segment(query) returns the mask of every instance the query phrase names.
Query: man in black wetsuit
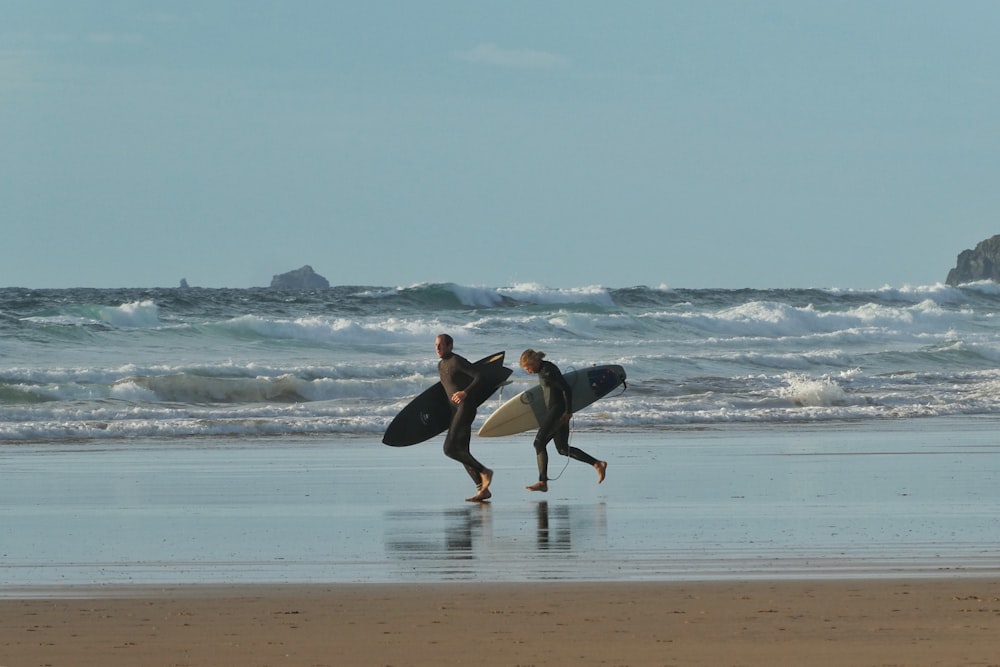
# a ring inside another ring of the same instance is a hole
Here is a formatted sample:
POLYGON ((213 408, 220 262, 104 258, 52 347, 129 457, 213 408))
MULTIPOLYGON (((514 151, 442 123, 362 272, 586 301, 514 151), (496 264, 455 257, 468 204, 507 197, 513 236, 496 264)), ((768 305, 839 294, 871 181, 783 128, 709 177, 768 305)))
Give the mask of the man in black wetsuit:
POLYGON ((547 470, 548 464, 547 443, 554 439, 558 453, 588 464, 596 469, 599 483, 603 482, 606 476, 607 462, 598 460, 580 449, 569 446, 569 422, 572 416, 572 390, 557 366, 551 362, 543 360, 546 353, 527 348, 521 355, 520 364, 524 370, 530 374, 538 374, 544 397, 546 408, 546 415, 534 439, 534 445, 539 474, 539 481, 524 488, 533 491, 547 492, 547 470))
POLYGON ((472 456, 470 451, 471 437, 471 429, 477 410, 474 398, 466 399, 468 395, 475 395, 472 389, 479 389, 480 373, 469 361, 453 352, 454 340, 449 334, 439 334, 436 339, 436 350, 440 360, 438 366, 439 373, 452 413, 452 418, 443 446, 446 456, 462 463, 477 487, 477 493, 466 500, 472 502, 483 502, 492 496, 489 487, 492 481, 493 471, 487 468, 472 456))

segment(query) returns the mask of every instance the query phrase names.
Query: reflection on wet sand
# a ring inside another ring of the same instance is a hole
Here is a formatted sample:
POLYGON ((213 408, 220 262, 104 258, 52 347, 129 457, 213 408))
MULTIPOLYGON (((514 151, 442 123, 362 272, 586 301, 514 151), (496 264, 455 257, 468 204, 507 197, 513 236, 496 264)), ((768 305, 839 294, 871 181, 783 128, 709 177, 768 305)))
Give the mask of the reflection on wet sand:
POLYGON ((487 503, 435 510, 392 510, 385 514, 385 547, 388 560, 402 567, 408 576, 444 577, 453 579, 490 578, 503 571, 516 570, 533 577, 554 578, 575 578, 573 571, 580 562, 599 555, 608 547, 605 504, 577 506, 541 501, 510 507, 498 507, 487 503), (558 555, 558 562, 551 560, 558 555))
POLYGON ((491 507, 490 503, 478 503, 456 508, 449 508, 442 510, 403 510, 386 512, 386 547, 388 552, 415 557, 443 557, 459 559, 473 558, 474 545, 488 529, 491 507), (443 542, 439 537, 443 530, 443 542))
POLYGON ((537 545, 539 550, 563 550, 567 551, 571 549, 570 508, 565 505, 558 505, 550 511, 549 504, 546 500, 536 504, 537 520, 537 545))

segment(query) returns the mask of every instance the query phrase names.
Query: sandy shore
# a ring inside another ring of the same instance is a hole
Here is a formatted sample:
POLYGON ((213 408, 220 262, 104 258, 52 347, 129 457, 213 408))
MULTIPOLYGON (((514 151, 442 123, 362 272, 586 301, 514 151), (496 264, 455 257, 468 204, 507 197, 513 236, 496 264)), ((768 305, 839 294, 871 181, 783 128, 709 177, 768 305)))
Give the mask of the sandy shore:
POLYGON ((544 496, 523 490, 536 473, 525 442, 480 444, 477 451, 495 469, 494 500, 484 505, 465 503, 470 480, 435 447, 388 448, 366 438, 326 444, 311 439, 197 444, 154 440, 92 446, 20 446, 0 450, 5 475, 0 490, 0 667, 341 666, 470 665, 747 666, 1000 666, 1000 493, 996 481, 1000 452, 992 423, 943 421, 858 427, 725 429, 654 434, 577 434, 575 444, 611 460, 608 479, 600 486, 588 466, 568 466, 544 496))
POLYGON ((1000 580, 980 578, 942 579, 665 583, 376 584, 317 586, 198 586, 167 588, 61 589, 61 597, 0 600, 0 666, 120 666, 411 665, 779 665, 929 665, 1000 665, 1000 580))

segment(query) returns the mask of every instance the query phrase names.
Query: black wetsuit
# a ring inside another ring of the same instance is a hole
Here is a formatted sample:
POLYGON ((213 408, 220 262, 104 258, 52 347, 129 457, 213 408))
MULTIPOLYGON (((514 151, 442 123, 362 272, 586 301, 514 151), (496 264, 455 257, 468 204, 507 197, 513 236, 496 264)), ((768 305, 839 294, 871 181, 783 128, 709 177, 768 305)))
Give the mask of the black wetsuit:
POLYGON ((559 454, 592 465, 599 461, 580 449, 569 446, 569 423, 562 421, 563 416, 571 411, 572 401, 572 390, 557 366, 550 362, 542 360, 538 373, 539 381, 542 388, 547 411, 534 440, 540 481, 548 481, 547 474, 548 461, 547 446, 548 442, 554 440, 559 454))
POLYGON ((470 454, 471 428, 477 412, 476 392, 480 387, 480 373, 470 362, 463 357, 452 352, 441 358, 438 365, 439 374, 452 412, 452 418, 443 446, 445 455, 463 464, 471 477, 478 487, 482 482, 482 474, 487 468, 470 454), (467 391, 467 398, 457 405, 451 399, 452 395, 459 390, 467 391))

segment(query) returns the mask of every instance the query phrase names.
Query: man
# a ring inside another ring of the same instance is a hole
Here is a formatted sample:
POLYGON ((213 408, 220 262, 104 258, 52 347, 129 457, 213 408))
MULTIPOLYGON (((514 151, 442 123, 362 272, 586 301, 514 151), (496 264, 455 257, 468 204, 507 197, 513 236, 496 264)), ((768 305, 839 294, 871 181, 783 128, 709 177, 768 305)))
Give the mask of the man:
POLYGON ((439 334, 436 339, 436 350, 440 359, 438 365, 439 375, 451 408, 452 417, 443 448, 446 456, 462 463, 477 487, 477 493, 465 500, 472 502, 483 502, 492 496, 489 487, 492 481, 493 471, 487 468, 472 456, 470 450, 472 430, 472 424, 476 416, 477 406, 473 398, 481 380, 480 372, 465 358, 453 352, 454 340, 449 334, 439 334))

